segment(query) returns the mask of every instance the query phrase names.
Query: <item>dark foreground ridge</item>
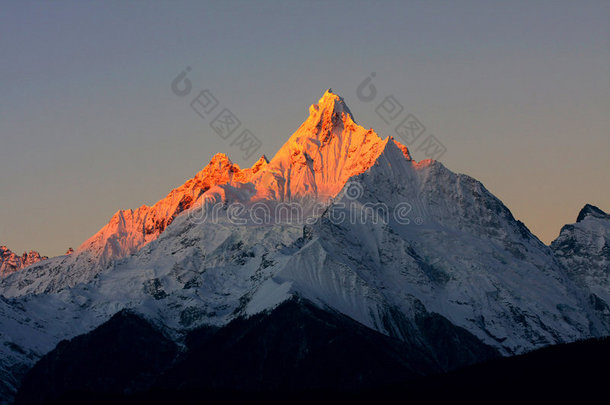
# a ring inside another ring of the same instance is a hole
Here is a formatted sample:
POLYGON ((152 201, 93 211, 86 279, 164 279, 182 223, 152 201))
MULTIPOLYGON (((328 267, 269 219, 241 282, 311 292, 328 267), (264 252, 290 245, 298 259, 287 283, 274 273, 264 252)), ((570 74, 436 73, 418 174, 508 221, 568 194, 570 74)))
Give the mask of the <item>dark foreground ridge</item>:
POLYGON ((165 403, 303 403, 354 400, 394 402, 397 397, 406 400, 461 400, 480 403, 545 399, 587 398, 605 392, 610 361, 610 338, 554 346, 512 358, 499 358, 494 350, 465 336, 463 330, 453 330, 433 316, 427 319, 429 331, 444 342, 447 356, 442 359, 430 357, 431 350, 382 335, 343 315, 321 309, 306 301, 294 299, 282 304, 272 312, 234 321, 222 328, 203 327, 188 335, 185 342, 187 348, 182 350, 139 316, 126 312, 119 313, 106 323, 90 333, 62 343, 41 359, 25 378, 17 398, 18 404, 43 403, 144 403, 148 404, 165 403), (477 364, 446 372, 443 362, 453 368, 465 366, 465 360, 453 361, 450 354, 464 349, 469 344, 469 353, 478 353, 477 364))
POLYGON ((498 353, 466 331, 451 324, 444 318, 434 314, 417 319, 417 328, 412 329, 413 341, 408 343, 379 333, 342 314, 324 310, 303 299, 291 299, 269 313, 262 313, 246 319, 238 319, 221 328, 205 327, 191 332, 185 339, 186 349, 182 350, 146 321, 133 313, 121 312, 92 332, 61 343, 41 359, 25 377, 17 397, 17 403, 89 403, 93 400, 131 403, 140 402, 186 401, 190 398, 238 399, 243 395, 249 399, 266 396, 270 392, 303 393, 357 392, 366 389, 371 390, 427 375, 439 374, 451 369, 498 357, 498 353))

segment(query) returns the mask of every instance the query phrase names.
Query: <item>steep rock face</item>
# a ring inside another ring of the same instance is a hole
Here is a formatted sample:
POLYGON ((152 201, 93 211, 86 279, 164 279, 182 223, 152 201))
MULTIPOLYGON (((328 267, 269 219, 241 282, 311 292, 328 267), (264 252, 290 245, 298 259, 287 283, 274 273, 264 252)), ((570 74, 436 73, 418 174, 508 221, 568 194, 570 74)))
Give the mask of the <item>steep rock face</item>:
POLYGON ((555 255, 566 270, 569 276, 577 285, 585 290, 591 303, 606 325, 610 326, 610 215, 595 206, 586 204, 578 215, 576 223, 565 225, 561 230, 558 238, 551 243, 551 247, 555 255))
POLYGON ((20 257, 5 246, 0 246, 0 277, 4 277, 40 261, 48 259, 48 256, 42 256, 36 251, 30 250, 28 254, 24 252, 20 257))

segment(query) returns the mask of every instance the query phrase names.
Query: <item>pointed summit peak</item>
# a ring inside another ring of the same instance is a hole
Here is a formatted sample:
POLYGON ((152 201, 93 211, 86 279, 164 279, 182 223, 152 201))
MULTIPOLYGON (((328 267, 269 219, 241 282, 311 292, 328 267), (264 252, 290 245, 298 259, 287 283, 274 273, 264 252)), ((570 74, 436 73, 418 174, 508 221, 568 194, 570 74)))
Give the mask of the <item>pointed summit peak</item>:
POLYGON ((334 116, 338 116, 341 117, 343 113, 354 123, 354 118, 350 110, 346 104, 343 98, 333 92, 330 87, 317 102, 319 103, 311 105, 309 110, 310 118, 317 122, 330 119, 334 116))
POLYGON ((224 164, 229 163, 227 164, 232 164, 232 162, 228 156, 226 154, 222 153, 216 153, 211 159, 209 164, 224 164))
POLYGON ((606 213, 597 207, 590 204, 586 204, 581 210, 577 218, 577 222, 581 222, 583 220, 588 216, 591 216, 596 218, 605 219, 610 219, 610 215, 606 213))
MULTIPOLYGON (((389 141, 382 140, 372 129, 368 130, 355 123, 349 109, 342 98, 328 88, 316 105, 310 106, 310 115, 269 162, 267 166, 253 176, 252 181, 257 187, 257 199, 273 199, 284 201, 302 197, 315 197, 323 201, 333 197, 341 190, 350 177, 368 170, 380 156, 389 141)), ((395 155, 410 159, 407 148, 397 143, 394 145, 395 155)))
POLYGON ((185 183, 182 187, 186 186, 191 187, 193 182, 197 183, 198 182, 204 181, 204 179, 214 179, 210 181, 215 184, 219 182, 223 183, 228 181, 234 174, 242 171, 238 164, 233 163, 227 155, 223 153, 217 153, 212 157, 207 165, 190 180, 185 183))

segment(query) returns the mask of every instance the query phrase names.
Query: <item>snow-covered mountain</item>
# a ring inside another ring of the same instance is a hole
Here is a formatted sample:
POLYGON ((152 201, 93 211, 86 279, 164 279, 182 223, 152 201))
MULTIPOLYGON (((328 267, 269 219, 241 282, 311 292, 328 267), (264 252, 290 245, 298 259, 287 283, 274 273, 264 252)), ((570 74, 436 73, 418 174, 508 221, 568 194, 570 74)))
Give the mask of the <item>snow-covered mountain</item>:
POLYGON ((39 252, 31 250, 28 253, 24 252, 20 257, 5 246, 0 246, 0 277, 6 276, 35 263, 48 259, 48 256, 41 256, 39 252))
POLYGON ((589 301, 605 324, 610 326, 610 215, 595 206, 588 204, 579 212, 576 223, 566 225, 561 229, 559 237, 551 243, 551 247, 559 261, 565 268, 569 277, 580 287, 586 291, 589 301))
POLYGON ((200 173, 153 206, 116 213, 109 223, 71 255, 56 257, 0 280, 0 379, 4 384, 4 392, 13 393, 23 373, 60 341, 94 330, 124 308, 141 315, 180 345, 191 331, 207 326, 224 327, 239 319, 271 311, 284 303, 302 299, 324 310, 350 319, 376 332, 409 345, 431 360, 427 365, 444 369, 486 358, 492 349, 503 354, 521 353, 541 346, 608 334, 610 328, 580 283, 563 263, 519 221, 481 183, 465 175, 454 173, 435 160, 413 161, 406 147, 390 137, 382 139, 374 132, 358 125, 342 99, 329 90, 310 109, 310 115, 269 162, 264 157, 251 168, 242 170, 224 155, 216 155, 200 173), (460 361, 444 361, 440 342, 467 342, 472 351, 460 361))

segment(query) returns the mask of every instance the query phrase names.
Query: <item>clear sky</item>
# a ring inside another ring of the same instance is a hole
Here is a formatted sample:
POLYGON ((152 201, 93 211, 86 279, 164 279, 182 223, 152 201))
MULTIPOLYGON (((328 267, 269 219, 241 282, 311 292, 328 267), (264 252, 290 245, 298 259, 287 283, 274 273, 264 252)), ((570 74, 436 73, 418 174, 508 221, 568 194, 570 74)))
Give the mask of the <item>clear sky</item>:
MULTIPOLYGON (((75 248, 104 225, 116 210, 152 204, 204 167, 215 152, 224 152, 241 165, 251 165, 258 156, 244 159, 239 149, 217 136, 189 106, 188 97, 180 98, 171 91, 170 82, 189 65, 193 91, 206 88, 263 142, 260 151, 271 157, 306 117, 308 108, 329 87, 345 98, 359 124, 374 128, 383 138, 394 131, 375 112, 376 102, 363 102, 356 95, 356 88, 372 72, 376 73, 373 83, 381 96, 392 95, 448 148, 440 159, 449 169, 476 177, 545 243, 555 238, 563 224, 574 222, 580 208, 588 202, 610 211, 610 1, 413 1, 409 2, 305 1, 226 1, 213 3, 169 1, 55 1, 1 1, 0 6, 0 243, 18 252, 34 249, 48 255, 63 254, 70 245, 75 248)), ((426 157, 414 152, 416 160, 426 157)))

